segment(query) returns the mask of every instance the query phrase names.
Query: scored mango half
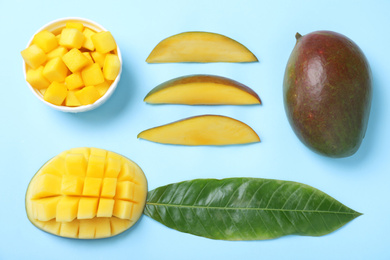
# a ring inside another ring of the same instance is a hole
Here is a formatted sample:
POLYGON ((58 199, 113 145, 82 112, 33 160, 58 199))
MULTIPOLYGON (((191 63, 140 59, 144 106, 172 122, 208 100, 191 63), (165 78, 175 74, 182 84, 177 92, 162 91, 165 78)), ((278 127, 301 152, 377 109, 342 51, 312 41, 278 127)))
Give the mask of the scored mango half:
POLYGON ((26 194, 26 210, 29 220, 38 228, 52 234, 70 238, 89 239, 104 238, 113 236, 123 232, 136 223, 141 216, 145 206, 147 193, 147 180, 141 168, 132 161, 116 153, 96 148, 83 148, 70 149, 61 153, 50 160, 35 174, 28 187, 26 194))

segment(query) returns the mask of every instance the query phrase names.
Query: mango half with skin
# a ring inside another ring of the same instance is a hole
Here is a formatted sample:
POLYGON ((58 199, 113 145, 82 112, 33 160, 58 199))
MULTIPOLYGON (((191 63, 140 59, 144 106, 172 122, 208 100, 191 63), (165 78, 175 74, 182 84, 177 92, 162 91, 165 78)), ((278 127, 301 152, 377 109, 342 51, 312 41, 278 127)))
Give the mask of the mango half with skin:
POLYGON ((370 111, 372 96, 372 83, 370 67, 361 49, 350 39, 338 33, 327 31, 317 31, 303 36, 296 34, 297 41, 288 61, 285 73, 283 86, 284 104, 288 119, 295 133, 303 143, 317 153, 330 157, 337 158, 352 156, 359 148, 366 132, 370 111))
POLYGON ((130 160, 118 154, 101 149, 84 147, 82 148, 75 148, 61 153, 50 160, 35 174, 28 187, 26 194, 26 210, 28 218, 36 227, 49 233, 63 237, 85 239, 93 239, 110 237, 121 233, 133 226, 141 216, 146 203, 147 189, 146 177, 140 167, 130 160))

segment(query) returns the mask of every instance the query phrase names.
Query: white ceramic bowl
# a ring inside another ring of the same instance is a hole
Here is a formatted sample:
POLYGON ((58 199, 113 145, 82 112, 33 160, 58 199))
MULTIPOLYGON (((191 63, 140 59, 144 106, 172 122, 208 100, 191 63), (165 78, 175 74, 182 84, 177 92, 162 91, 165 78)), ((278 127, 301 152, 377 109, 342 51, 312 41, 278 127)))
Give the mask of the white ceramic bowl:
MULTIPOLYGON (((26 81, 28 86, 36 97, 44 103, 49 106, 53 108, 64 112, 68 112, 75 113, 88 111, 96 108, 103 104, 112 94, 115 90, 119 82, 122 70, 122 58, 120 50, 117 45, 116 54, 117 54, 121 64, 120 72, 119 73, 115 80, 114 80, 105 94, 93 104, 76 107, 58 106, 50 103, 44 100, 42 95, 39 90, 34 88, 26 81)), ((104 27, 97 23, 87 19, 75 17, 64 18, 58 19, 48 23, 39 29, 31 38, 27 45, 27 47, 31 45, 34 35, 43 30, 47 30, 52 32, 57 35, 63 27, 64 28, 67 22, 83 22, 84 26, 89 28, 97 32, 103 31, 107 31, 104 27)), ((23 62, 23 68, 24 78, 26 79, 27 66, 25 62, 23 62)))

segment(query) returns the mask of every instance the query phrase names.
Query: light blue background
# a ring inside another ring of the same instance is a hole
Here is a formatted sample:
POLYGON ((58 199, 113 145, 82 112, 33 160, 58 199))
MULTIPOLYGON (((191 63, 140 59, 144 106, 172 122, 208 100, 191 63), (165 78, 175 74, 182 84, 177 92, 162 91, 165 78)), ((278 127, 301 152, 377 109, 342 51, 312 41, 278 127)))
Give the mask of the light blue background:
POLYGON ((1 54, 0 69, 1 105, 0 150, 0 259, 258 259, 390 259, 389 243, 390 219, 389 158, 390 134, 390 51, 390 1, 303 1, 215 1, 207 0, 185 1, 74 1, 0 1, 1 54), (197 178, 258 177, 298 181, 318 188, 350 207, 365 214, 337 231, 322 237, 308 237, 290 236, 268 241, 239 242, 217 241, 194 236, 172 230, 145 216, 130 230, 114 238, 92 241, 83 241, 60 238, 40 231, 28 221, 24 208, 25 191, 32 176, 49 159, 64 150, 82 146, 91 146, 111 150, 129 157, 141 166, 147 177, 150 189, 175 182, 197 178), (301 144, 292 131, 285 116, 282 95, 282 83, 285 65, 295 42, 295 32, 303 34, 322 29, 337 31, 353 39, 365 53, 371 65, 374 86, 372 109, 366 137, 359 151, 352 158, 332 159, 315 154, 301 144), (82 17, 96 21, 112 32, 122 52, 124 62, 122 78, 116 91, 106 104, 94 111, 77 114, 69 114, 53 110, 37 100, 28 88, 23 77, 21 51, 35 31, 51 20, 72 16, 82 17), (154 86, 175 77, 198 73, 212 74, 229 77, 253 88, 263 100, 263 106, 150 106, 141 101, 154 86), (222 147, 183 147, 157 144, 137 139, 137 134, 145 129, 187 117, 208 113, 230 116, 245 122, 257 132, 262 140, 259 144, 222 147), (221 33, 245 44, 259 59, 260 63, 242 64, 147 64, 144 60, 159 41, 174 34, 193 30, 200 30, 221 33))

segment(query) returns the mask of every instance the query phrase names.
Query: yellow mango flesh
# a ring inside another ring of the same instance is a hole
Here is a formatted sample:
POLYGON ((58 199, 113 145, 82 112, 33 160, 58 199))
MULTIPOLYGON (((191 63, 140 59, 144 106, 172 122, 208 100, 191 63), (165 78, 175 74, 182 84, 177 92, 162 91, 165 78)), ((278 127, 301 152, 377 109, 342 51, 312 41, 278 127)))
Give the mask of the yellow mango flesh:
POLYGON ((242 144, 260 142, 260 139, 254 130, 242 122, 228 117, 216 115, 203 115, 189 118, 165 125, 149 129, 142 132, 137 136, 140 138, 159 143, 185 145, 189 145, 193 146, 200 145, 225 145, 242 144))
POLYGON ((122 156, 102 149, 92 148, 74 148, 58 155, 49 161, 38 171, 29 184, 26 194, 26 209, 29 220, 37 227, 47 232, 64 237, 86 239, 103 238, 112 236, 121 233, 131 227, 141 216, 145 205, 147 192, 147 182, 144 174, 137 164, 122 156))
POLYGON ((75 94, 76 91, 74 90, 69 90, 67 94, 66 100, 65 101, 65 105, 69 107, 76 107, 81 106, 81 104, 79 100, 77 98, 75 94))
POLYGON ((214 33, 206 32, 185 32, 167 38, 161 41, 152 51, 146 60, 146 62, 151 63, 185 62, 253 62, 258 61, 255 55, 240 43, 226 36, 214 33))
POLYGON ((148 93, 144 100, 145 102, 153 104, 176 104, 199 105, 244 105, 261 104, 261 101, 258 95, 250 88, 236 81, 222 77, 210 75, 193 75, 176 78, 160 84, 148 93))
POLYGON ((102 83, 97 85, 95 85, 95 87, 99 93, 100 98, 101 97, 106 93, 110 86, 112 82, 113 81, 107 81, 107 80, 102 83))
POLYGON ((110 80, 115 80, 120 71, 120 67, 121 67, 120 61, 117 55, 113 54, 107 54, 105 60, 103 67, 103 72, 105 79, 110 80))
POLYGON ((115 40, 111 33, 108 31, 104 31, 91 35, 91 39, 97 51, 104 54, 114 50, 117 48, 115 40))
POLYGON ((39 47, 46 53, 48 53, 53 50, 58 46, 58 42, 54 34, 53 33, 46 30, 45 30, 38 32, 34 37, 32 43, 37 45, 39 47))
POLYGON ((73 28, 79 30, 81 32, 83 32, 84 28, 84 27, 83 23, 79 22, 67 22, 65 28, 73 28))
POLYGON ((97 63, 95 63, 93 64, 88 66, 81 71, 81 73, 82 79, 86 87, 87 86, 91 86, 103 83, 104 81, 104 76, 102 71, 97 63))
POLYGON ((96 34, 95 32, 87 28, 85 28, 83 32, 84 36, 85 36, 85 40, 82 47, 83 47, 91 51, 93 51, 95 48, 95 46, 94 46, 92 41, 91 38, 92 35, 96 34))
POLYGON ((43 30, 34 35, 31 45, 20 52, 26 64, 26 81, 47 101, 58 106, 62 106, 75 107, 92 104, 102 97, 107 91, 120 72, 121 63, 118 56, 117 45, 111 33, 107 31, 97 32, 90 28, 85 27, 82 22, 67 22, 63 28, 59 28, 52 31, 43 30), (69 91, 64 100, 63 91, 55 91, 59 96, 54 96, 50 95, 45 98, 49 85, 54 82, 65 85, 69 91), (106 63, 107 63, 104 74, 103 69, 106 56, 110 56, 106 63), (97 51, 91 36, 97 35, 94 40, 98 46, 97 51), (85 90, 80 92, 82 88, 89 88, 85 90))
POLYGON ((22 51, 21 52, 22 57, 27 65, 32 68, 35 69, 36 69, 42 65, 47 61, 47 56, 43 50, 36 45, 34 44, 32 44, 32 45, 22 51))
POLYGON ((100 53, 96 51, 94 52, 92 52, 91 55, 94 61, 94 62, 98 64, 100 68, 103 68, 104 64, 105 58, 107 54, 100 53))
POLYGON ((82 90, 75 91, 75 95, 82 105, 87 105, 92 104, 96 101, 101 97, 97 89, 93 86, 88 86, 81 89, 82 90))
POLYGON ((57 81, 58 82, 64 82, 66 77, 68 73, 68 69, 64 62, 63 62, 59 56, 48 61, 45 65, 42 72, 43 76, 51 82, 57 81))
POLYGON ((74 73, 80 70, 88 64, 89 62, 88 58, 79 50, 75 48, 72 49, 64 55, 63 54, 62 59, 63 61, 71 72, 74 73))
POLYGON ((66 48, 62 46, 59 46, 47 54, 47 57, 49 60, 57 57, 61 57, 60 58, 64 56, 68 51, 66 48))
POLYGON ((74 48, 79 49, 81 48, 85 38, 84 34, 77 29, 73 28, 64 28, 61 33, 61 36, 59 40, 59 45, 63 46, 70 49, 74 48))
POLYGON ((39 90, 47 88, 50 84, 50 80, 49 82, 43 75, 43 66, 41 66, 35 70, 33 69, 28 70, 26 74, 26 79, 30 84, 30 85, 39 90))
POLYGON ((44 100, 55 105, 61 105, 66 98, 68 93, 68 91, 65 85, 61 83, 54 81, 54 82, 50 84, 50 85, 46 90, 43 97, 44 100))
POLYGON ((84 83, 82 79, 81 74, 80 72, 76 72, 71 74, 65 78, 65 82, 68 89, 69 90, 73 90, 78 89, 84 86, 84 83))

